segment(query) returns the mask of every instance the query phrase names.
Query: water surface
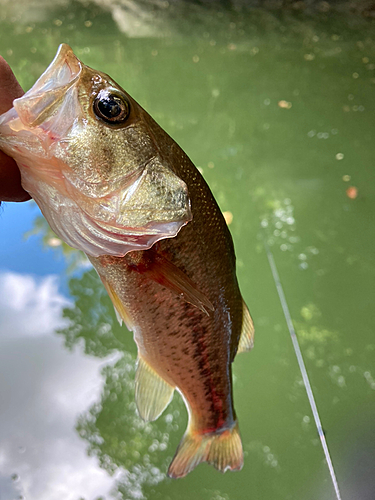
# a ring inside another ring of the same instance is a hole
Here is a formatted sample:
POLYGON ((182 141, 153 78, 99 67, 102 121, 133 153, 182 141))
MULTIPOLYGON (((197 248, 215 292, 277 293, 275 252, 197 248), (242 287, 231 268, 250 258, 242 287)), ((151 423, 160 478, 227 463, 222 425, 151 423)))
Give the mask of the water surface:
POLYGON ((29 88, 49 64, 61 42, 69 43, 85 63, 110 74, 169 132, 202 171, 224 212, 231 212, 241 290, 256 322, 256 343, 253 352, 239 356, 234 365, 234 395, 245 451, 245 466, 241 473, 220 474, 204 463, 183 480, 172 481, 164 474, 188 422, 185 408, 178 394, 159 420, 147 425, 138 418, 134 401, 135 344, 130 333, 116 322, 113 308, 96 275, 83 258, 59 243, 39 218, 34 203, 5 204, 0 221, 0 500, 134 500, 245 500, 332 500, 334 493, 264 249, 263 238, 268 241, 277 264, 322 419, 343 499, 374 499, 375 438, 374 235, 375 206, 374 151, 375 30, 370 18, 328 11, 204 9, 201 5, 167 2, 13 2, 0 0, 0 53, 8 60, 25 90, 29 88), (24 239, 31 230, 38 234, 24 239))

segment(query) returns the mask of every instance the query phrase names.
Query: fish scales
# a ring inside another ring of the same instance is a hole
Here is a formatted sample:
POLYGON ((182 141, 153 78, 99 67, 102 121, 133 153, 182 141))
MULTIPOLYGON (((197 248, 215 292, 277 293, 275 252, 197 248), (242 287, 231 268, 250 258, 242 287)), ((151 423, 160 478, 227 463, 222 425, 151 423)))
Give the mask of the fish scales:
POLYGON ((120 87, 109 77, 86 66, 78 60, 69 46, 63 44, 53 62, 28 93, 14 102, 14 108, 0 118, 0 147, 18 161, 24 186, 38 203, 51 226, 68 244, 85 251, 105 285, 119 318, 133 331, 139 354, 135 388, 138 411, 145 420, 155 420, 168 405, 176 388, 182 396, 189 412, 189 424, 168 470, 170 477, 183 477, 201 462, 207 461, 221 471, 241 469, 243 462, 243 454, 233 402, 231 365, 236 354, 251 349, 253 344, 253 324, 238 287, 232 238, 219 208, 206 182, 187 156, 166 132, 120 87))
POLYGON ((121 259, 112 258, 113 270, 106 272, 103 268, 108 257, 96 258, 95 266, 113 286, 127 310, 133 324, 138 325, 135 329, 135 338, 141 355, 160 376, 181 391, 189 405, 193 417, 195 430, 204 434, 234 427, 235 417, 232 401, 232 388, 230 364, 236 351, 242 327, 242 299, 237 283, 232 238, 220 211, 205 181, 185 154, 155 123, 151 122, 152 131, 159 148, 171 152, 171 156, 180 158, 171 168, 188 185, 194 183, 195 189, 190 193, 193 219, 175 238, 158 241, 151 250, 143 251, 143 259, 137 251, 136 260, 141 266, 143 261, 148 260, 148 254, 159 253, 188 275, 212 303, 216 311, 208 316, 197 308, 175 296, 168 288, 162 287, 142 274, 134 265, 131 253, 121 259))
POLYGON ((185 157, 181 169, 185 175, 178 173, 185 182, 189 182, 189 174, 193 176, 195 184, 199 183, 197 200, 192 193, 193 221, 174 238, 157 242, 151 250, 143 252, 143 259, 136 256, 140 266, 147 258, 157 252, 184 271, 210 299, 216 310, 208 316, 198 309, 177 297, 167 288, 162 288, 134 268, 132 252, 122 259, 111 260, 112 271, 106 271, 104 267, 108 257, 96 258, 95 266, 116 291, 124 304, 132 321, 142 333, 142 339, 139 343, 140 353, 164 379, 169 380, 182 391, 192 408, 199 411, 202 417, 198 424, 201 430, 221 428, 216 422, 221 420, 221 426, 232 425, 234 418, 230 395, 231 385, 228 368, 233 352, 237 346, 242 324, 242 300, 235 278, 231 236, 216 204, 212 202, 212 196, 203 197, 202 192, 211 195, 201 176, 185 157), (206 231, 198 239, 196 233, 204 220, 212 231, 206 231), (219 267, 224 270, 217 278, 219 267), (221 399, 225 399, 225 406, 221 405, 221 399), (212 241, 216 231, 219 236, 212 241), (174 353, 170 346, 175 347, 174 353))
MULTIPOLYGON (((149 280, 134 270, 124 269, 124 262, 118 262, 113 268, 121 268, 122 279, 114 287, 126 305, 129 315, 136 326, 134 334, 140 354, 159 375, 173 386, 178 387, 190 405, 194 418, 194 424, 197 431, 217 430, 226 425, 230 427, 233 423, 233 410, 231 402, 231 386, 228 374, 228 350, 210 333, 221 320, 212 320, 191 305, 178 298, 169 290, 149 280), (131 294, 133 289, 141 290, 141 295, 131 294)), ((106 271, 98 266, 99 273, 106 271)), ((107 272, 106 281, 110 280, 107 272)))

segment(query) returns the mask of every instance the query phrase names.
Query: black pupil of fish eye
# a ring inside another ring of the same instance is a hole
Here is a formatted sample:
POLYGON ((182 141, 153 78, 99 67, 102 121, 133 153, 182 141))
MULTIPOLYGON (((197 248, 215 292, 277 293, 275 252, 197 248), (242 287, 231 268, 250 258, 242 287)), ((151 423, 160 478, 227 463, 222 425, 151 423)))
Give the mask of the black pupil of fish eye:
POLYGON ((98 101, 98 107, 100 111, 103 115, 109 119, 118 117, 122 111, 122 107, 120 101, 120 99, 112 96, 107 96, 102 98, 102 99, 98 101))
POLYGON ((117 124, 125 121, 128 116, 129 112, 129 106, 127 101, 119 96, 108 93, 100 93, 94 103, 94 110, 97 116, 101 118, 105 121, 109 123, 117 124))

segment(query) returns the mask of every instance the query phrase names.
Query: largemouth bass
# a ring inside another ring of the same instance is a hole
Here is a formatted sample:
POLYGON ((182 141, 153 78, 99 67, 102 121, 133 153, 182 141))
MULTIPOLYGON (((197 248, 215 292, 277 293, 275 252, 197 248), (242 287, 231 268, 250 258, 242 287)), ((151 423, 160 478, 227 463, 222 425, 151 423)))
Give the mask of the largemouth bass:
POLYGON ((176 388, 185 402, 189 416, 188 426, 168 470, 169 477, 183 477, 201 462, 208 462, 221 471, 242 469, 243 453, 236 415, 233 407, 231 365, 237 353, 249 350, 253 347, 253 323, 238 287, 232 238, 219 208, 205 181, 187 156, 166 132, 109 76, 84 65, 67 44, 62 44, 53 62, 28 92, 13 103, 14 107, 0 117, 0 148, 17 161, 21 172, 23 188, 34 198, 53 230, 68 244, 85 252, 97 271, 109 294, 118 316, 133 333, 138 349, 138 362, 135 385, 135 399, 140 416, 147 421, 155 420, 168 405, 176 388))

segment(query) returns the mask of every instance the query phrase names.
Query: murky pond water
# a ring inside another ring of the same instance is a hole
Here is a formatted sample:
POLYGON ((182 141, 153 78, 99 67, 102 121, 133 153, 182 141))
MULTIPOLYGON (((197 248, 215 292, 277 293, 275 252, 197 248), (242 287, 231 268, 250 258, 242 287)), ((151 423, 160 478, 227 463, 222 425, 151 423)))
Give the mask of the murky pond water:
POLYGON ((34 203, 4 205, 0 220, 0 500, 57 500, 142 499, 199 500, 291 500, 334 499, 334 493, 262 241, 266 239, 275 258, 318 405, 343 499, 375 499, 375 335, 375 262, 374 251, 375 189, 374 158, 375 26, 371 19, 352 14, 333 14, 325 7, 311 12, 252 9, 236 11, 175 2, 126 2, 104 1, 14 2, 0 0, 0 53, 9 61, 25 90, 30 87, 52 59, 60 42, 68 42, 85 63, 112 75, 170 133, 203 172, 223 211, 232 214, 231 229, 237 250, 239 283, 256 322, 256 344, 252 353, 239 356, 234 365, 234 395, 245 451, 245 466, 241 472, 222 475, 204 463, 185 479, 174 481, 165 477, 167 466, 187 425, 186 409, 178 395, 158 421, 146 425, 138 417, 134 401, 134 377, 136 350, 131 334, 117 323, 111 303, 93 270, 80 255, 60 245, 41 220, 34 203))

